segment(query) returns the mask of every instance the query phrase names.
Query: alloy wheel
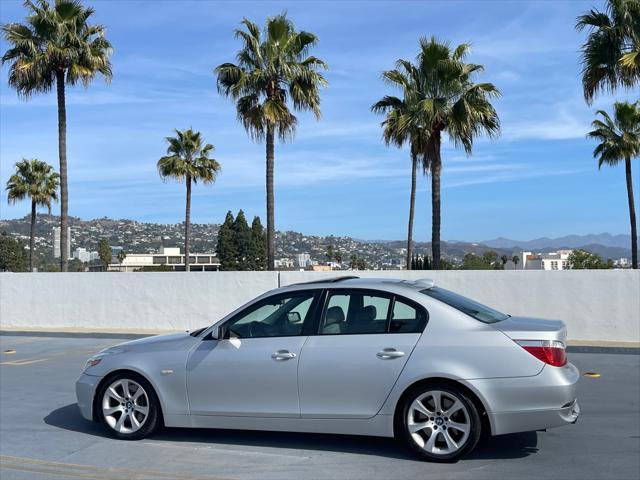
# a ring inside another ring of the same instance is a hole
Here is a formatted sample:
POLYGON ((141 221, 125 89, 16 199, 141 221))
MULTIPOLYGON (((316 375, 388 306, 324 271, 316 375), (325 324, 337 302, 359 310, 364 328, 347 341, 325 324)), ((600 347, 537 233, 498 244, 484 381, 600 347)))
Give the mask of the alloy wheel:
POLYGON ((463 448, 469 436, 471 429, 471 422, 469 413, 463 402, 453 394, 445 391, 434 390, 423 393, 412 402, 407 412, 407 428, 413 442, 428 453, 434 455, 450 455, 463 448))
POLYGON ((149 415, 150 405, 148 394, 140 384, 133 380, 127 379, 118 379, 109 385, 104 393, 102 401, 102 412, 106 422, 112 429, 121 434, 131 434, 137 432, 145 423, 149 415))

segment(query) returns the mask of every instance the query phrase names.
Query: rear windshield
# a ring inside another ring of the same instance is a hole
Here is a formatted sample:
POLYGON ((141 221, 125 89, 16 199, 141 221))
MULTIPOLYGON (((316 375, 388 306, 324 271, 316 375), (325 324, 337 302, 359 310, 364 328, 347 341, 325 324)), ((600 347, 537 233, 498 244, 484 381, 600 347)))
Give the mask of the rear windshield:
POLYGON ((500 312, 461 295, 455 293, 445 289, 437 287, 421 290, 422 293, 438 300, 484 323, 495 323, 506 319, 510 316, 500 312))

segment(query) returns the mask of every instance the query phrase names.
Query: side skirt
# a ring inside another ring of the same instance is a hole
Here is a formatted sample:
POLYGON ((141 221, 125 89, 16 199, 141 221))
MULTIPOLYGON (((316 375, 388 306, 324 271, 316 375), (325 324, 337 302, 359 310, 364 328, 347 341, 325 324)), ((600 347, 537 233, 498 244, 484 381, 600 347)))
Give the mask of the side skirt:
POLYGON ((252 417, 205 415, 166 415, 165 420, 165 426, 172 427, 213 428, 224 429, 254 430, 275 431, 358 435, 388 437, 393 437, 393 415, 378 415, 369 419, 323 419, 252 417))

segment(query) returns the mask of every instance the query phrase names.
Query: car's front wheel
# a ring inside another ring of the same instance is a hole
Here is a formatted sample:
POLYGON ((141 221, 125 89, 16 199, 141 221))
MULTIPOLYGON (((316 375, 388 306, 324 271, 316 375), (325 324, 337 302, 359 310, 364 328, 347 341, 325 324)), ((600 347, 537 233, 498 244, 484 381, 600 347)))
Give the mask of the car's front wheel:
POLYGON ((478 442, 481 432, 481 420, 477 409, 474 404, 461 390, 448 385, 432 384, 413 389, 405 398, 401 408, 396 430, 404 443, 422 458, 432 461, 449 462, 457 460, 472 450, 478 442))
POLYGON ((126 373, 116 375, 104 383, 97 395, 100 419, 112 435, 118 438, 132 440, 143 438, 155 431, 159 423, 159 404, 150 383, 140 376, 126 373))

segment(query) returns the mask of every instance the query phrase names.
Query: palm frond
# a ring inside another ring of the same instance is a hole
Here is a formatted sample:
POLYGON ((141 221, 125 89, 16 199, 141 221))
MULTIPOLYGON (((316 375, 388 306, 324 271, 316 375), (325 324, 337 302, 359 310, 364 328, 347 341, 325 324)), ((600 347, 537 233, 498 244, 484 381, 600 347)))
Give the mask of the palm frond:
POLYGON ((23 159, 15 164, 15 172, 6 183, 7 199, 10 204, 29 198, 38 206, 47 207, 50 214, 51 208, 51 201, 58 201, 59 174, 54 171, 53 167, 45 162, 35 159, 23 159))
POLYGON ((13 23, 2 26, 3 35, 9 46, 2 57, 2 64, 9 63, 9 83, 20 95, 28 98, 34 93, 47 92, 51 89, 59 72, 63 72, 67 83, 74 84, 79 82, 86 86, 99 74, 109 81, 112 75, 110 60, 112 46, 105 37, 104 27, 87 23, 94 12, 92 8, 85 7, 77 0, 56 0, 52 7, 46 0, 24 2, 30 13, 24 24, 13 23))
POLYGON ((588 30, 587 39, 581 48, 582 60, 582 80, 585 100, 590 104, 599 92, 614 92, 621 87, 632 87, 640 82, 640 65, 636 64, 634 52, 640 51, 640 3, 636 0, 607 0, 605 12, 593 9, 576 19, 576 27, 579 31, 588 30))
POLYGON ((215 149, 213 145, 204 143, 201 133, 190 128, 185 130, 174 130, 175 136, 165 138, 168 144, 167 155, 160 158, 157 163, 158 172, 163 179, 173 178, 178 180, 182 180, 188 177, 194 183, 210 183, 214 182, 221 168, 217 161, 209 156, 215 149))
POLYGON ((225 63, 218 66, 214 71, 217 78, 217 88, 220 93, 235 100, 238 118, 252 139, 263 140, 267 125, 272 125, 282 140, 293 136, 297 120, 288 105, 294 110, 310 110, 318 119, 320 115, 320 89, 328 84, 321 71, 328 68, 327 64, 319 58, 309 55, 309 51, 317 42, 317 38, 314 34, 304 31, 297 32, 293 24, 284 14, 268 18, 262 31, 256 24, 245 19, 241 22, 244 28, 236 31, 236 36, 243 43, 236 55, 237 64, 225 63))
POLYGON ((404 60, 396 61, 396 69, 383 72, 383 81, 402 90, 402 97, 385 96, 372 106, 372 111, 386 115, 382 124, 385 143, 400 146, 410 141, 412 153, 419 152, 424 171, 429 172, 433 163, 440 160, 440 148, 443 133, 447 133, 455 145, 463 148, 467 154, 471 154, 475 138, 482 135, 494 138, 500 134, 500 121, 491 101, 500 97, 500 92, 492 83, 474 83, 473 78, 484 70, 482 65, 464 62, 470 51, 470 44, 462 44, 451 50, 448 43, 433 38, 420 38, 420 49, 415 63, 404 60))
POLYGON ((599 142, 592 155, 598 160, 598 169, 604 164, 614 166, 627 159, 631 159, 640 156, 640 102, 615 102, 613 118, 605 110, 599 110, 595 113, 602 118, 596 118, 592 123, 592 129, 586 136, 599 142))

